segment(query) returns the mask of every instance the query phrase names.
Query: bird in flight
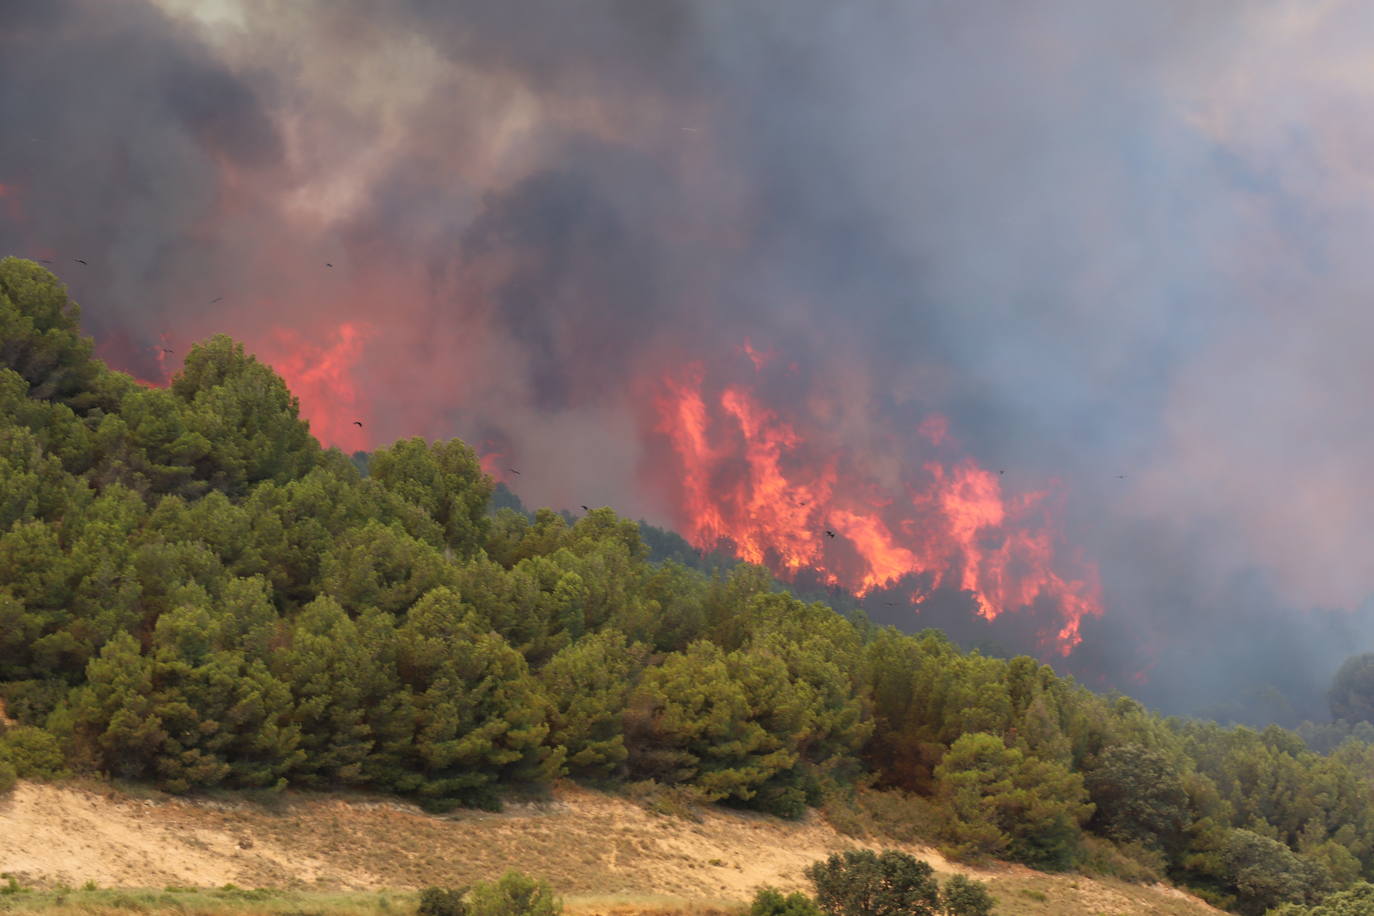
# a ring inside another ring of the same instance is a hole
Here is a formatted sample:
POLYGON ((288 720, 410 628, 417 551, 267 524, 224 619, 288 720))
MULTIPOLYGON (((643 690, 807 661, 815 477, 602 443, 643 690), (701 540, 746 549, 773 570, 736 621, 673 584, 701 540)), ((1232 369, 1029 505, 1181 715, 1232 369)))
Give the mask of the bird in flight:
POLYGON ((174 352, 172 348, 164 347, 159 348, 163 353, 167 353, 169 354, 174 352))
POLYGON ((362 422, 358 420, 354 420, 352 424, 361 428, 364 424, 362 422))
POLYGON ((834 532, 830 530, 826 530, 825 533, 827 537, 833 538, 836 536, 834 532))
POLYGON ((521 472, 514 468, 508 468, 509 471, 519 476, 521 472))
POLYGON ((222 295, 221 297, 216 297, 215 299, 211 300, 210 304, 215 304, 223 300, 223 299, 222 295))
POLYGON ((1117 479, 1123 480, 1126 479, 1126 475, 1122 474, 1118 474, 1120 475, 1116 475, 1117 479))
POLYGON ((1002 475, 1006 474, 1004 469, 999 469, 998 473, 1000 474, 998 475, 1002 475))
POLYGON ((83 265, 83 266, 87 266, 87 261, 83 259, 79 258, 73 258, 73 262, 74 261, 83 265))
POLYGON ((326 262, 325 266, 328 268, 332 268, 333 267, 332 263, 330 263, 326 262))
POLYGON ((585 511, 590 511, 588 507, 589 506, 583 505, 582 504, 581 509, 585 511))

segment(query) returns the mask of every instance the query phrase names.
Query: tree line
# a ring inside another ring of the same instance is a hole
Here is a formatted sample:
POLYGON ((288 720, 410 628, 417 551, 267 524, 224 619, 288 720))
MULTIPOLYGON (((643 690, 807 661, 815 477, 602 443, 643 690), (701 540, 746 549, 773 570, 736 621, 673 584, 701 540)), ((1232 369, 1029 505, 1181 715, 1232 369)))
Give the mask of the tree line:
POLYGON ((646 782, 689 789, 703 799, 788 815, 874 787, 921 800, 946 851, 965 859, 1000 857, 1047 869, 1072 868, 1104 845, 1245 914, 1318 898, 1374 875, 1374 748, 1354 736, 1319 754, 1294 733, 1161 718, 1126 697, 1102 697, 1030 658, 998 659, 962 651, 937 631, 908 635, 788 594, 761 568, 739 565, 703 572, 674 561, 653 561, 641 527, 603 507, 574 520, 551 510, 492 509, 492 484, 465 443, 400 440, 361 463, 317 444, 281 378, 226 336, 193 346, 168 388, 148 388, 99 362, 60 281, 34 262, 0 260, 0 693, 9 722, 0 738, 0 777, 81 771, 152 782, 174 793, 204 788, 356 787, 402 794, 432 807, 497 804, 502 789, 568 778, 604 785, 646 782))

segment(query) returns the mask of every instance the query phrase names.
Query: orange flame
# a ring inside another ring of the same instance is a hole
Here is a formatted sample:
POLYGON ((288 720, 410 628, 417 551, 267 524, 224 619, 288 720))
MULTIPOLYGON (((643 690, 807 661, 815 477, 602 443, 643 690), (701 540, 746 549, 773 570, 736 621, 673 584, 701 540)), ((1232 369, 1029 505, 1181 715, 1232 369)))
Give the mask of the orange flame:
POLYGON ((364 324, 344 322, 332 333, 332 339, 322 345, 309 344, 295 330, 279 329, 269 350, 283 354, 269 361, 299 401, 301 416, 309 422, 312 433, 325 445, 336 446, 347 452, 366 449, 370 440, 368 423, 353 375, 364 342, 373 329, 364 324))
MULTIPOLYGON (((676 459, 680 525, 693 544, 704 551, 726 541, 742 560, 765 565, 786 578, 808 568, 861 596, 920 576, 921 584, 911 599, 918 606, 942 583, 968 593, 985 619, 1047 601, 1057 609, 1059 621, 1042 633, 1042 641, 1066 656, 1081 642, 1081 619, 1103 613, 1096 570, 1075 556, 1067 559, 1057 550, 1058 539, 1043 491, 1008 498, 998 475, 965 458, 926 461, 907 481, 905 499, 886 498, 878 484, 858 468, 858 456, 838 452, 820 463, 806 460, 807 443, 796 427, 759 402, 748 387, 733 384, 708 398, 699 364, 665 380, 655 402, 658 432, 664 436, 676 459), (1082 571, 1074 577, 1061 573, 1064 564, 1082 571)), ((917 433, 937 451, 948 452, 954 444, 945 419, 935 414, 921 423, 917 433)))

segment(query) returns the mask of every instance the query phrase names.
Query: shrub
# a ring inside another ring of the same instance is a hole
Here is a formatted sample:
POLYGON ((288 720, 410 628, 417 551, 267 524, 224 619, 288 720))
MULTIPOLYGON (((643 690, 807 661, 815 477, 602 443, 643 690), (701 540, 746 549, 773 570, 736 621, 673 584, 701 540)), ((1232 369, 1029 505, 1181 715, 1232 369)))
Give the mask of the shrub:
POLYGON ((941 902, 946 916, 991 916, 996 902, 984 883, 972 880, 961 874, 956 874, 947 880, 940 896, 941 902))
POLYGON ((22 725, 43 725, 52 711, 58 707, 71 687, 61 679, 11 681, 0 686, 0 699, 8 716, 22 725))
POLYGON ((553 893, 547 882, 529 877, 517 871, 509 871, 496 882, 479 882, 473 886, 466 913, 458 916, 555 916, 562 912, 562 902, 553 893))
POLYGON ((1224 853, 1224 859, 1230 881, 1237 894, 1237 910, 1246 916, 1257 916, 1284 903, 1310 903, 1321 882, 1317 867, 1291 851, 1286 845, 1248 830, 1238 829, 1230 831, 1224 853))
POLYGON ((1083 858, 1079 868, 1084 872, 1095 875, 1117 878, 1131 883, 1146 884, 1162 880, 1167 864, 1161 853, 1136 843, 1114 843, 1110 840, 1089 834, 1084 836, 1082 847, 1083 858))
POLYGON ((1133 844, 1162 850, 1176 847, 1188 818, 1188 798, 1176 761, 1162 751, 1137 744, 1126 744, 1107 748, 1087 777, 1085 785, 1096 808, 1090 826, 1098 833, 1122 844, 1133 844))
POLYGON ((7 793, 13 789, 18 779, 18 775, 13 765, 0 757, 0 794, 7 793))
POLYGON ((1082 777, 1061 763, 1037 759, 1009 746, 995 734, 967 733, 956 740, 935 771, 940 796, 953 817, 946 831, 951 858, 973 860, 989 856, 1003 857, 1044 870, 1061 870, 1075 863, 1081 839, 1080 824, 1093 813, 1094 807, 1087 802, 1082 777))
POLYGON ((6 730, 0 738, 0 756, 8 760, 21 778, 52 778, 63 775, 65 761, 57 738, 45 730, 31 726, 19 726, 6 730))
POLYGON ((822 812, 827 821, 839 832, 851 836, 872 836, 899 843, 922 843, 941 833, 947 823, 947 814, 929 799, 898 789, 880 790, 861 788, 846 796, 836 793, 827 798, 822 812))
POLYGON ((418 916, 468 916, 469 911, 464 899, 465 889, 454 890, 435 887, 427 887, 420 892, 418 916))
POLYGON ((821 910, 813 900, 800 892, 795 892, 785 896, 776 888, 762 887, 757 892, 746 916, 821 916, 821 910))
POLYGON ((904 853, 888 849, 877 855, 868 849, 833 854, 827 859, 808 866, 805 872, 816 888, 816 900, 822 910, 834 916, 936 916, 939 910, 938 885, 928 864, 904 853))
POLYGON ((1311 908, 1291 903, 1282 905, 1276 909, 1271 909, 1265 916, 1374 916, 1374 885, 1364 882, 1359 882, 1343 891, 1332 894, 1324 898, 1319 906, 1311 908))

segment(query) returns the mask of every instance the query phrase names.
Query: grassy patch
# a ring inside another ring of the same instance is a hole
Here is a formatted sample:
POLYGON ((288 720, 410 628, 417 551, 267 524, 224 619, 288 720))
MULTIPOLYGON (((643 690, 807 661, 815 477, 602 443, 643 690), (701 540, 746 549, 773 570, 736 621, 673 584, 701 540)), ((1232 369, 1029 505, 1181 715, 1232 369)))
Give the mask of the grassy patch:
MULTIPOLYGON (((413 916, 418 903, 418 892, 375 892, 319 893, 266 889, 244 889, 231 886, 214 889, 171 887, 163 889, 60 889, 49 891, 24 890, 0 896, 0 913, 32 913, 47 916, 256 916, 413 916)), ((564 900, 567 912, 573 916, 584 913, 609 914, 616 916, 738 916, 741 906, 730 901, 696 900, 670 896, 630 895, 575 896, 564 900)))
POLYGON ((122 916, 128 914, 182 914, 189 916, 313 916, 361 916, 365 914, 414 913, 416 894, 407 892, 314 893, 272 889, 248 889, 227 885, 217 889, 195 889, 176 887, 161 889, 59 889, 40 891, 23 889, 0 896, 0 913, 41 913, 53 916, 122 916))
POLYGON ((1162 881, 1166 862, 1161 854, 1137 845, 1117 845, 1108 840, 1085 834, 1083 845, 1083 859, 1078 869, 1085 874, 1102 877, 1112 877, 1133 883, 1146 884, 1162 881))
POLYGON ((653 813, 697 823, 702 822, 702 812, 711 802, 695 787, 680 785, 666 786, 652 780, 626 784, 623 789, 622 796, 653 813))
POLYGON ((897 790, 858 789, 852 793, 836 794, 826 799, 821 811, 828 823, 839 833, 858 838, 873 838, 911 844, 930 844, 940 839, 943 817, 933 802, 918 795, 897 790))

